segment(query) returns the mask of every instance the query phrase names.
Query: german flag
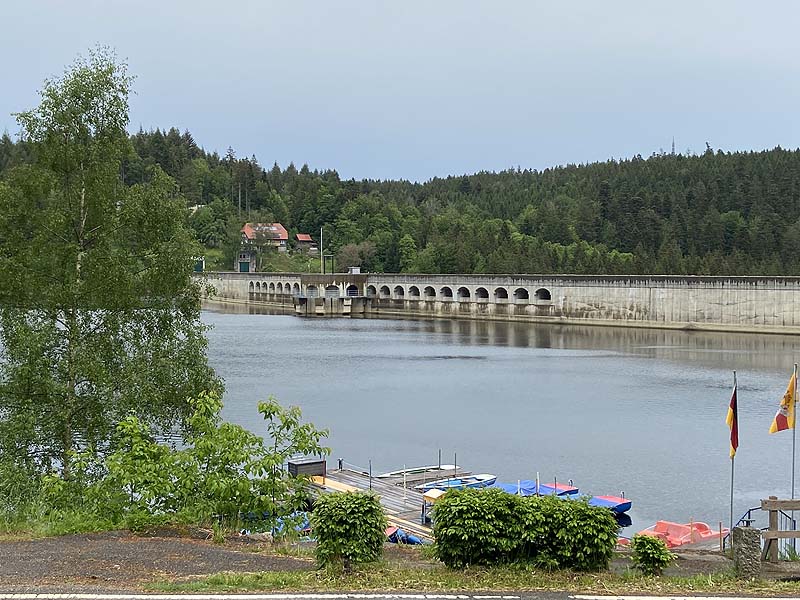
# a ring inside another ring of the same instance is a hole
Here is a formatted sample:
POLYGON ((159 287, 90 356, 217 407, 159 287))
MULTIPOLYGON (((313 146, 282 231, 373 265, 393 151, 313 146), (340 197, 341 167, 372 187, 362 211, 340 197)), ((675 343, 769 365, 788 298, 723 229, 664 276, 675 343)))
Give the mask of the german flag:
POLYGON ((793 374, 790 380, 785 393, 783 397, 778 411, 774 419, 770 428, 769 433, 774 433, 789 429, 794 429, 795 425, 796 385, 796 374, 793 374))
POLYGON ((734 458, 739 445, 738 434, 738 416, 737 393, 737 388, 735 384, 734 386, 727 415, 726 422, 730 429, 730 458, 734 458))

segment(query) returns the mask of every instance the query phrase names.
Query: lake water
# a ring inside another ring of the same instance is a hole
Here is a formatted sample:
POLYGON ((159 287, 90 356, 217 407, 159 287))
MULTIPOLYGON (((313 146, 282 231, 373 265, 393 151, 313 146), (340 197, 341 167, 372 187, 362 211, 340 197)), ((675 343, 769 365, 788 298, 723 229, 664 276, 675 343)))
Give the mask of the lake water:
POLYGON ((585 493, 618 495, 622 491, 633 500, 633 531, 663 519, 687 522, 692 519, 715 524, 729 521, 730 460, 728 456, 729 432, 725 422, 735 368, 739 382, 740 447, 736 459, 736 517, 768 495, 790 496, 792 432, 767 433, 798 356, 800 337, 446 320, 303 318, 236 306, 206 310, 202 317, 209 326, 209 359, 226 384, 224 417, 259 433, 264 433, 255 403, 273 393, 284 404, 300 405, 307 420, 330 429, 333 467, 336 457, 365 468, 371 460, 374 473, 420 464, 435 464, 442 449, 442 463, 452 463, 456 452, 458 464, 472 471, 496 473, 501 481, 514 482, 518 479, 571 480, 585 493))

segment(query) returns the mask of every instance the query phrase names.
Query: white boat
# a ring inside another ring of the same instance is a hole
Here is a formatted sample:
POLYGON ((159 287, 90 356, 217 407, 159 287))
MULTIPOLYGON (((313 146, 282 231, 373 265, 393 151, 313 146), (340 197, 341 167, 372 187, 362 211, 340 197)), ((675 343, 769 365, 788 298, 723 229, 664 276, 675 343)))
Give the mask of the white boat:
POLYGON ((436 465, 413 467, 384 473, 376 476, 376 478, 393 478, 412 475, 419 475, 429 473, 436 475, 445 472, 454 473, 457 469, 456 465, 444 464, 442 465, 436 465))

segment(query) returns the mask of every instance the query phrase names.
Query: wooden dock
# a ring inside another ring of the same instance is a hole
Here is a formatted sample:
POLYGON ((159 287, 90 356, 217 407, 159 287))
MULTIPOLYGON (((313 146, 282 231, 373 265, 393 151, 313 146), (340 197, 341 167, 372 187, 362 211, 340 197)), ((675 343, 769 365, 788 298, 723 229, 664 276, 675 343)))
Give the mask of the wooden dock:
POLYGON ((432 529, 429 525, 422 523, 423 494, 415 490, 396 485, 394 479, 386 479, 370 478, 368 474, 360 471, 345 468, 328 471, 325 476, 312 476, 312 481, 315 486, 324 492, 363 491, 373 490, 379 497, 389 523, 421 538, 429 541, 433 539, 432 529))

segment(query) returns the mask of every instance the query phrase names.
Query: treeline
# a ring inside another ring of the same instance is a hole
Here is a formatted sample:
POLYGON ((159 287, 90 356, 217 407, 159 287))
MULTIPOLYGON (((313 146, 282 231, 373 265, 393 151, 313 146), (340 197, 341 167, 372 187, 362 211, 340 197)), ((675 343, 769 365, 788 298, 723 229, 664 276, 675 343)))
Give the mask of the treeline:
MULTIPOLYGON (((135 133, 120 176, 127 185, 149 180, 156 165, 172 176, 191 210, 186 212, 199 241, 208 248, 224 250, 221 265, 229 269, 239 244, 239 229, 244 221, 280 221, 293 234, 310 232, 316 240, 324 228, 325 250, 336 254, 339 267, 359 264, 369 271, 467 273, 653 273, 727 275, 769 274, 800 275, 800 151, 777 149, 761 152, 729 153, 709 149, 701 155, 662 154, 586 165, 572 165, 538 171, 520 169, 432 179, 422 184, 406 181, 342 180, 335 170, 312 171, 307 165, 263 168, 255 156, 240 158, 230 147, 224 156, 201 149, 189 133, 174 129, 135 133)), ((27 147, 4 136, 0 142, 0 175, 8 166, 29 160, 27 147)))

